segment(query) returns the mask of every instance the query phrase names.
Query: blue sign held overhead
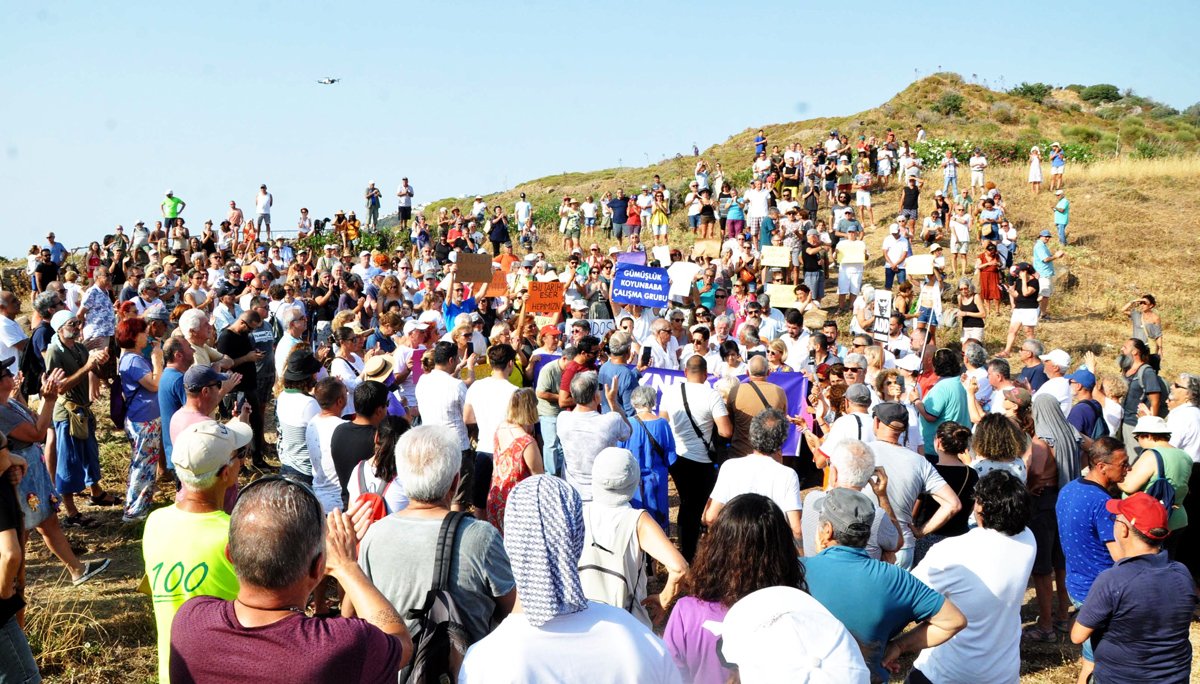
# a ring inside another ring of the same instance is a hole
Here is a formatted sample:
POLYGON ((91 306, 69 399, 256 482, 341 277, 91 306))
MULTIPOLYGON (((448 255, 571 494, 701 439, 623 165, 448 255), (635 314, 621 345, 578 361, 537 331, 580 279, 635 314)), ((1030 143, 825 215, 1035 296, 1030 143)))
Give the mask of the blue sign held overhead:
POLYGON ((617 303, 637 305, 645 307, 667 307, 670 286, 669 277, 666 269, 623 263, 617 263, 615 269, 612 288, 612 300, 617 303))

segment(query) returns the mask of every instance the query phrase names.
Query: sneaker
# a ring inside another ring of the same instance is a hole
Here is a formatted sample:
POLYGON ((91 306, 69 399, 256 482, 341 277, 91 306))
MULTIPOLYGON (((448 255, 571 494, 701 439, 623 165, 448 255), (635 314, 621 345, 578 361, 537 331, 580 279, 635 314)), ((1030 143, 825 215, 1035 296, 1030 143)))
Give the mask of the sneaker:
POLYGON ((109 566, 111 561, 107 558, 85 561, 83 574, 78 578, 72 580, 73 586, 79 586, 87 582, 106 570, 109 566))

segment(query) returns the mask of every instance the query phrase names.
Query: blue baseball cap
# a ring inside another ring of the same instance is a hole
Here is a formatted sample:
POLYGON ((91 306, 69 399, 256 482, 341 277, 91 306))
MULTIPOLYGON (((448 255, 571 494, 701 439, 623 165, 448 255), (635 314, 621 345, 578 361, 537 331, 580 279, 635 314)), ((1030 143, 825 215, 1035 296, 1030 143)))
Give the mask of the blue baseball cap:
POLYGON ((197 392, 205 387, 213 385, 218 385, 225 382, 230 377, 226 374, 217 372, 210 365, 194 365, 187 370, 184 376, 184 384, 187 391, 197 392))
POLYGON ((1080 384, 1086 389, 1090 390, 1094 389, 1096 382, 1095 375, 1085 367, 1081 367, 1073 373, 1067 376, 1068 381, 1080 384))
POLYGON ((1039 237, 1052 237, 1051 231, 1047 230, 1042 230, 1039 234, 1038 238, 1039 237))

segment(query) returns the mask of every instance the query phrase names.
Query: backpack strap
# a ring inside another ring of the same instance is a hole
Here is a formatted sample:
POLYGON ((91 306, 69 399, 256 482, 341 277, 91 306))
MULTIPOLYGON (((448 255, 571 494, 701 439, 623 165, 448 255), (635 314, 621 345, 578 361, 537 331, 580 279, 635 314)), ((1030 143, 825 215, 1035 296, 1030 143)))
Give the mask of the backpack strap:
POLYGON ((667 455, 665 450, 658 442, 648 429, 642 420, 635 415, 632 417, 643 429, 646 434, 654 452, 662 458, 665 463, 668 460, 667 455))
POLYGON ((681 394, 686 414, 696 435, 697 435, 705 446, 710 457, 716 454, 713 445, 705 438, 691 413, 686 392, 686 382, 680 384, 681 390, 681 394))
POLYGON ((1147 450, 1154 454, 1156 461, 1156 473, 1159 480, 1167 480, 1165 473, 1165 467, 1163 459, 1159 451, 1155 447, 1147 450))
POLYGON ((457 531, 466 514, 462 512, 451 512, 443 520, 440 530, 435 554, 434 579, 431 591, 435 592, 448 590, 450 569, 452 564, 457 531))

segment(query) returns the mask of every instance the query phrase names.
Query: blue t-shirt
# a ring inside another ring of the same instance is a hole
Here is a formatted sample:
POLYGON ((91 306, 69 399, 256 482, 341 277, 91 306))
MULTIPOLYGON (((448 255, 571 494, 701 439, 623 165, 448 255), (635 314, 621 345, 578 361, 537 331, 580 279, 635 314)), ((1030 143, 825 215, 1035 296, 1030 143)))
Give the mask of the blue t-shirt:
POLYGON ((628 218, 627 214, 629 198, 614 198, 610 200, 608 205, 612 212, 612 219, 615 224, 623 224, 627 222, 628 218))
POLYGON ((1061 152, 1051 152, 1051 167, 1060 167, 1065 166, 1065 154, 1061 152))
POLYGON ((1064 197, 1055 205, 1054 217, 1056 225, 1067 225, 1069 222, 1070 203, 1068 199, 1064 197))
MULTIPOLYGON (((460 304, 455 304, 448 299, 445 302, 443 306, 443 315, 447 328, 452 330, 457 316, 463 313, 473 313, 476 309, 476 302, 472 296, 462 300, 460 304)), ((476 350, 477 352, 482 353, 482 350, 476 350)))
POLYGON ((51 254, 51 261, 56 264, 62 264, 68 252, 65 246, 60 242, 56 242, 52 245, 46 245, 51 254))
POLYGON ((1051 250, 1046 243, 1040 239, 1034 244, 1033 255, 1033 260, 1032 264, 1035 270, 1040 277, 1052 277, 1055 273, 1055 269, 1053 263, 1045 260, 1052 256, 1051 250))
POLYGON ((1040 363, 1034 366, 1027 366, 1022 368, 1017 378, 1018 381, 1028 381, 1032 390, 1036 392, 1044 384, 1048 381, 1048 376, 1045 374, 1044 365, 1040 363))
POLYGON ((738 199, 734 199, 729 202, 728 209, 727 220, 744 220, 745 218, 743 207, 738 199))
POLYGON ((923 401, 926 412, 936 416, 935 421, 928 421, 924 417, 920 417, 920 427, 924 444, 933 445, 937 429, 943 422, 952 421, 968 427, 972 425, 968 405, 968 399, 965 388, 957 377, 947 377, 939 380, 928 392, 923 401))
POLYGON ((170 423, 175 412, 182 408, 186 401, 186 392, 184 384, 184 373, 170 367, 165 367, 160 379, 158 393, 159 412, 162 419, 162 436, 167 467, 173 470, 174 466, 171 460, 172 444, 170 433, 170 423))
POLYGON ((1114 541, 1113 524, 1114 516, 1106 511, 1105 504, 1113 497, 1099 485, 1081 477, 1064 486, 1059 493, 1056 508, 1060 541, 1066 564, 1066 587, 1071 598, 1077 602, 1085 600, 1095 580, 1100 573, 1113 566, 1113 560, 1106 545, 1114 541))
POLYGON ((765 152, 766 148, 766 138, 761 135, 757 135, 754 140, 755 143, 756 153, 757 154, 765 152))
POLYGON ((631 416, 635 413, 631 404, 631 393, 638 385, 640 374, 634 366, 615 363, 609 360, 600 366, 598 373, 598 380, 601 386, 601 413, 609 413, 611 410, 603 390, 610 385, 615 377, 618 381, 618 396, 621 402, 623 410, 626 416, 631 416))
POLYGON ((129 421, 136 423, 148 422, 160 417, 158 402, 155 394, 145 389, 140 383, 141 379, 152 372, 151 364, 138 353, 123 353, 120 359, 119 368, 121 383, 121 390, 126 400, 126 416, 129 421))
POLYGON ((809 593, 843 623, 859 643, 868 666, 886 682, 889 675, 883 668, 881 661, 888 642, 911 622, 926 620, 940 611, 945 601, 944 597, 898 566, 869 558, 865 548, 833 546, 814 556, 804 558, 809 593))
POLYGON ((1189 681, 1192 655, 1188 632, 1197 601, 1190 573, 1182 563, 1169 561, 1167 552, 1124 558, 1097 577, 1078 615, 1080 623, 1095 630, 1091 638, 1095 655, 1095 682, 1168 682, 1182 684, 1189 681))
POLYGON ((396 344, 391 337, 383 334, 377 327, 367 338, 365 344, 365 349, 370 350, 377 347, 381 349, 386 353, 390 353, 395 352, 396 344))

